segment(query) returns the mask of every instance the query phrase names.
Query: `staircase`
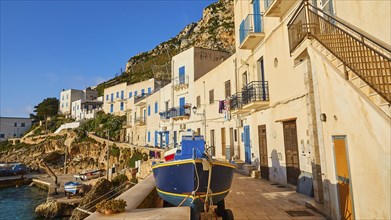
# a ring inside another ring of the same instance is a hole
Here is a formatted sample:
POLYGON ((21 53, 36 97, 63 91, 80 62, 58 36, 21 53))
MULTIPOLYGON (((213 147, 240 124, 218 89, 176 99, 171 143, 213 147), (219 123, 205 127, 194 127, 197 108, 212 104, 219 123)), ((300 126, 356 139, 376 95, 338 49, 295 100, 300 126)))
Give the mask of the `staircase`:
POLYGON ((390 106, 391 100, 391 51, 389 45, 384 45, 352 28, 340 19, 327 14, 320 9, 309 4, 308 1, 303 1, 289 22, 288 27, 291 53, 298 47, 301 42, 308 38, 312 40, 313 44, 343 73, 346 79, 351 81, 356 86, 375 104, 391 118, 391 110, 390 106))

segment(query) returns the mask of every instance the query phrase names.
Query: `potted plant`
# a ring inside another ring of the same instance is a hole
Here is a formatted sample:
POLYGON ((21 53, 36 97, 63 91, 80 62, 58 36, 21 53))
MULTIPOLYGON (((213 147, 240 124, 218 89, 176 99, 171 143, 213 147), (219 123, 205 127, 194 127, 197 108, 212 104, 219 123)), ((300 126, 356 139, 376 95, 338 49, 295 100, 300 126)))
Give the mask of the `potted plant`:
POLYGON ((118 213, 124 212, 125 211, 126 203, 123 199, 113 199, 111 200, 104 200, 98 203, 96 206, 98 212, 108 215, 118 213))

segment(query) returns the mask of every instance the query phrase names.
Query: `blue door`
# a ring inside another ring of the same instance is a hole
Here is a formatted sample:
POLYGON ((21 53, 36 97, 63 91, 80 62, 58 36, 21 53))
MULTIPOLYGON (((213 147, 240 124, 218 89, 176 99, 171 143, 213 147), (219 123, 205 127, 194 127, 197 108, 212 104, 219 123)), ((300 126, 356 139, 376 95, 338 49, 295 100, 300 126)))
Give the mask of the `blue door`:
POLYGON ((184 114, 184 112, 185 98, 183 97, 179 99, 179 102, 180 106, 178 107, 180 107, 179 111, 181 112, 179 112, 180 114, 178 115, 183 116, 184 114))
POLYGON ((257 33, 260 33, 261 31, 261 21, 260 4, 259 0, 253 0, 253 6, 254 22, 254 27, 253 25, 254 30, 253 31, 257 33))
POLYGON ((247 126, 244 126, 244 131, 243 138, 245 150, 245 162, 249 164, 251 164, 251 157, 250 140, 250 132, 248 124, 247 126))
POLYGON ((155 131, 154 140, 154 146, 157 147, 158 145, 158 131, 155 131))

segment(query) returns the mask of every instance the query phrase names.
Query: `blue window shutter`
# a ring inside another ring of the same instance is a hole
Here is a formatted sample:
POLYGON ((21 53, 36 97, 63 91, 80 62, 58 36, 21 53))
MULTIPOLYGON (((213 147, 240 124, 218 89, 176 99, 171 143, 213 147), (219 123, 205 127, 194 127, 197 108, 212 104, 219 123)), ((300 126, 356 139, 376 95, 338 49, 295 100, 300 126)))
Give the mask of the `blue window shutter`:
POLYGON ((149 87, 148 90, 148 94, 150 94, 152 90, 151 91, 151 87, 149 87))
POLYGON ((132 92, 129 92, 129 98, 133 97, 132 96, 132 92))
POLYGON ((124 99, 124 91, 122 89, 121 94, 121 99, 124 99))
POLYGON ((149 104, 148 106, 148 116, 150 116, 151 110, 151 106, 149 104))
POLYGON ((179 68, 179 82, 180 84, 184 84, 185 82, 185 66, 183 66, 179 68))
POLYGON ((114 99, 114 95, 115 94, 111 93, 111 101, 115 100, 114 99))
POLYGON ((148 142, 150 142, 150 131, 148 131, 148 142))
POLYGON ((119 98, 119 92, 116 92, 116 98, 119 98))
POLYGON ((111 104, 110 107, 110 111, 112 114, 113 110, 113 104, 111 104))
POLYGON ((141 91, 141 95, 143 95, 145 93, 145 89, 142 89, 141 91))
POLYGON ((106 95, 106 101, 108 101, 109 97, 110 96, 106 95))
POLYGON ((159 112, 158 111, 158 102, 155 102, 155 113, 159 112))
POLYGON ((137 96, 137 91, 134 91, 134 96, 137 96))

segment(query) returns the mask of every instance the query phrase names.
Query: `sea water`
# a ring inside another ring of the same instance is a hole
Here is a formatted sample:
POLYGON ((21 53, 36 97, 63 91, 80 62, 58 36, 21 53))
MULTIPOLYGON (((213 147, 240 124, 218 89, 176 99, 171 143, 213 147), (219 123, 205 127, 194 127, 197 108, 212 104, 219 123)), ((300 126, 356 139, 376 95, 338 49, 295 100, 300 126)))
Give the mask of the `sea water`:
POLYGON ((0 220, 8 220, 19 219, 23 220, 36 219, 42 219, 35 215, 35 208, 40 204, 45 202, 47 197, 47 191, 38 188, 33 186, 22 185, 19 188, 13 187, 4 188, 0 189, 0 220))

